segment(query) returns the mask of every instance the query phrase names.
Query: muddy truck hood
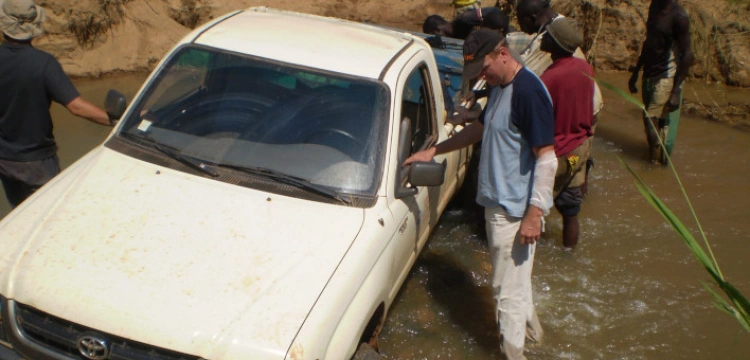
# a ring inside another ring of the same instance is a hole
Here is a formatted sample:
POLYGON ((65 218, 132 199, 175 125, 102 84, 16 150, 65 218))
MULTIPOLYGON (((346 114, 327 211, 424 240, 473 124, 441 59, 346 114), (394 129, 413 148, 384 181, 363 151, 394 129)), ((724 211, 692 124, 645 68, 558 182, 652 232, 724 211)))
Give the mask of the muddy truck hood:
POLYGON ((75 164, 5 218, 0 225, 0 293, 8 298, 61 318, 110 334, 206 358, 223 358, 222 353, 244 353, 250 358, 283 357, 316 300, 362 226, 364 210, 280 196, 194 176, 136 160, 100 147, 75 164))

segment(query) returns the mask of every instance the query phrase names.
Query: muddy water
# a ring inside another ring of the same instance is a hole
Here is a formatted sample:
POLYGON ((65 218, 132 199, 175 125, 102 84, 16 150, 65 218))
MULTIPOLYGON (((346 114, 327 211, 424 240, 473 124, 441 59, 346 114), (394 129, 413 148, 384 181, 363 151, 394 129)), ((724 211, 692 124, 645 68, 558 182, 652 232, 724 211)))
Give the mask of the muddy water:
MULTIPOLYGON (((646 202, 635 187, 633 179, 617 159, 626 161, 692 229, 696 228, 671 171, 646 161, 645 138, 639 111, 610 91, 605 90, 605 106, 598 125, 595 141, 595 166, 592 171, 589 192, 581 213, 582 234, 578 249, 571 253, 561 251, 561 218, 554 210, 548 220, 547 231, 537 249, 533 280, 534 300, 547 336, 543 343, 530 346, 527 351, 528 359, 750 359, 750 337, 728 316, 712 307, 712 297, 701 286, 711 280, 687 248, 666 223, 646 202)), ((381 350, 389 359, 500 359, 489 277, 490 265, 485 241, 465 211, 453 210, 445 215, 392 308, 381 338, 381 350)), ((725 276, 746 294, 750 295, 750 225, 748 217, 750 155, 745 145, 750 143, 750 134, 702 119, 682 116, 673 160, 725 276)), ((686 85, 685 97, 690 100, 694 92, 703 97, 721 100, 728 96, 747 101, 750 92, 717 88, 697 83, 686 85)), ((604 74, 602 79, 626 89, 627 74, 604 74)))
MULTIPOLYGON (((528 347, 529 359, 750 359, 750 338, 731 318, 712 307, 710 295, 701 286, 711 280, 663 219, 645 201, 618 160, 628 162, 679 216, 688 220, 689 211, 669 170, 646 162, 645 140, 638 111, 605 89, 606 104, 597 129, 595 160, 589 192, 581 214, 582 232, 580 245, 572 254, 560 251, 560 216, 553 212, 537 251, 533 283, 535 302, 546 333, 545 342, 528 347)), ((396 300, 381 336, 381 351, 386 359, 497 359, 499 353, 488 274, 490 267, 485 240, 467 214, 458 208, 447 212, 396 300)), ((683 116, 673 160, 696 210, 725 276, 746 294, 750 295, 750 218, 748 182, 750 175, 750 133, 690 116, 683 116)), ((63 168, 104 140, 110 130, 71 116, 57 104, 52 109, 63 168)), ((145 79, 144 75, 75 82, 85 98, 102 105, 107 89, 117 88, 131 98, 145 79)), ((687 83, 685 95, 689 100, 695 94, 711 101, 727 98, 748 99, 750 92, 687 83)), ((604 79, 624 88, 627 78, 624 74, 601 75, 604 79)), ((4 197, 0 202, 0 217, 9 212, 4 197)), ((693 221, 686 221, 695 230, 693 221)))

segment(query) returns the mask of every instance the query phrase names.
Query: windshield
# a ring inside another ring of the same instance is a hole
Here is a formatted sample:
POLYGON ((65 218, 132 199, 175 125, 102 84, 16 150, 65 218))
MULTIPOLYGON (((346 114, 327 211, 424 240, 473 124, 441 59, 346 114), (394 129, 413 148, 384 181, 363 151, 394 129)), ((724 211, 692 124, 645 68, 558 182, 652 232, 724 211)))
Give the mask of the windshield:
POLYGON ((258 169, 290 176, 346 194, 373 196, 380 178, 389 103, 387 89, 382 83, 283 64, 199 46, 186 46, 177 51, 149 85, 127 117, 117 139, 145 145, 162 145, 170 148, 170 155, 186 156, 198 163, 210 164, 219 171, 234 171, 244 176, 252 176, 253 172, 237 170, 258 169), (137 142, 138 138, 149 142, 137 142))

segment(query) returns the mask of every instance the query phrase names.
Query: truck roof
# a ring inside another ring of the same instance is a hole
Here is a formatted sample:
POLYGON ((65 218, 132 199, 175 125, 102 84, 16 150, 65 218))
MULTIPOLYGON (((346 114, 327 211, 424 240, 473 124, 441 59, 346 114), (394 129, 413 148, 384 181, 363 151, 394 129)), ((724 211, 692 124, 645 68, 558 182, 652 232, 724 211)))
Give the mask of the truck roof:
POLYGON ((339 19, 271 9, 264 7, 253 7, 216 21, 203 29, 193 41, 194 43, 294 64, 375 79, 379 78, 392 59, 415 39, 410 35, 370 25, 339 19))

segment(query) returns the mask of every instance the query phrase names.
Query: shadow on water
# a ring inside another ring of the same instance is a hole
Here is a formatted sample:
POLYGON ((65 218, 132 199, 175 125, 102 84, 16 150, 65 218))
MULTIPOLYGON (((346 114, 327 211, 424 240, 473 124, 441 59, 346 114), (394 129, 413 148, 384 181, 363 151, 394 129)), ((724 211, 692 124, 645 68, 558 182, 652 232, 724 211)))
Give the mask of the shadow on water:
POLYGON ((381 351, 386 359, 431 359, 444 357, 458 359, 499 356, 499 341, 494 312, 495 304, 490 284, 486 275, 490 267, 486 239, 483 233, 479 231, 471 210, 461 210, 461 201, 454 201, 441 219, 430 241, 415 264, 395 302, 399 304, 399 309, 388 317, 385 332, 381 336, 381 351), (448 346, 435 346, 441 343, 448 346))
POLYGON ((477 345, 486 351, 491 352, 499 348, 499 341, 494 312, 495 304, 492 293, 491 287, 476 285, 470 273, 447 253, 435 252, 430 252, 421 257, 417 265, 429 274, 425 289, 432 295, 433 301, 442 306, 449 321, 459 326, 466 332, 466 336, 473 339, 477 345))

